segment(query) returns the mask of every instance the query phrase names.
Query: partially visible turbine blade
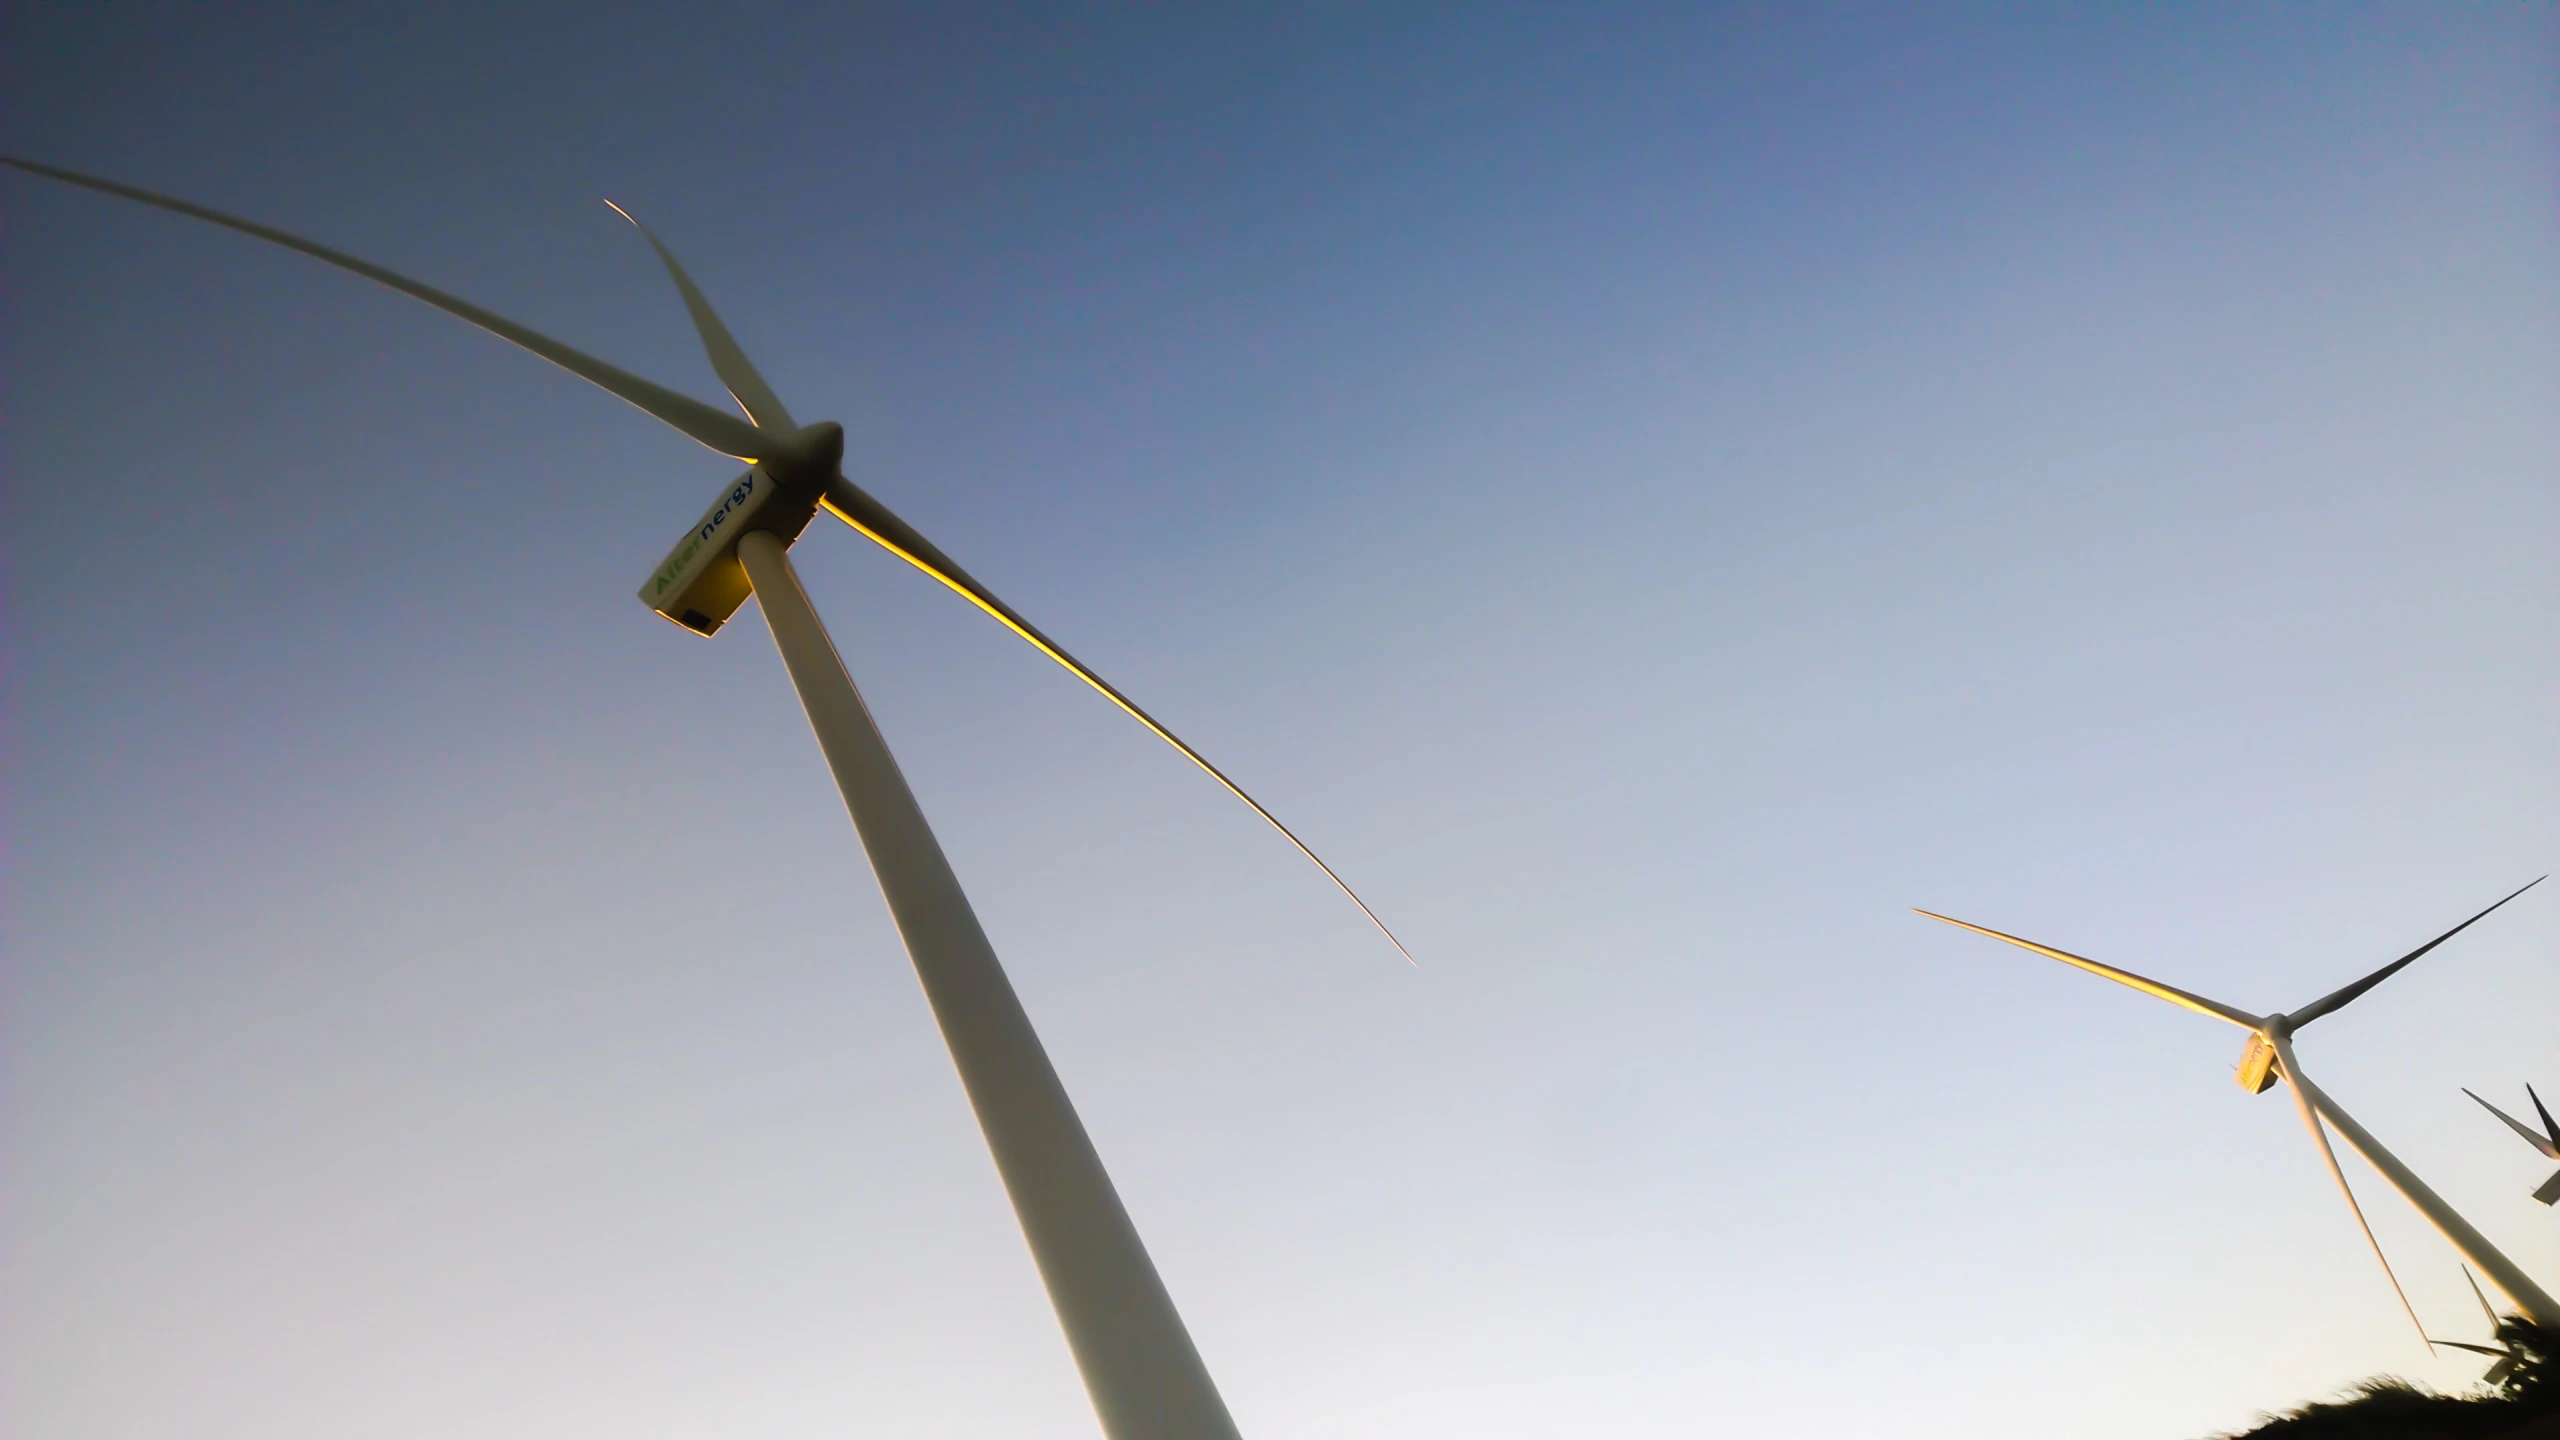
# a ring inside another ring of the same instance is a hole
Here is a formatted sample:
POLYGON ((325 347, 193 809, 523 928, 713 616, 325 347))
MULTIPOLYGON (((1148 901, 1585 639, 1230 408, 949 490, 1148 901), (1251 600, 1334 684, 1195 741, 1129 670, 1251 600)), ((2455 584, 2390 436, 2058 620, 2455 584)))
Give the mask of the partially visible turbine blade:
POLYGON ((2548 1180, 2531 1195, 2533 1199, 2548 1206, 2560 1202, 2560 1172, 2555 1172, 2548 1180))
POLYGON ((1019 615, 881 503, 840 476, 829 484, 823 499, 824 507, 872 540, 962 596, 1075 675, 1172 746, 1256 812, 1324 873, 1411 964, 1418 962, 1370 906, 1326 862, 1269 811, 1207 759, 1019 615))
POLYGON ((2528 1095, 2544 1125, 2552 1147, 2546 1153, 2560 1160, 2560 1121, 2555 1121, 2550 1111, 2539 1099, 2538 1095, 2528 1082, 2528 1095))
MULTIPOLYGON (((2495 1386, 2513 1372, 2518 1358, 2511 1346, 2493 1347, 2446 1341, 2437 1343, 2493 1358, 2496 1362, 2483 1376, 2485 1382, 2495 1386)), ((2463 1266, 2463 1273, 2491 1327, 2494 1339, 2500 1324, 2499 1316, 2485 1297, 2468 1267, 2463 1266)))
POLYGON ((2485 1346, 2464 1342, 2436 1339, 2429 1337, 2429 1345, 2445 1348, 2451 1348, 2491 1357, 2504 1357, 2508 1353, 2500 1348, 2485 1346))
POLYGON ((2381 982, 2509 901, 2540 883, 2545 876, 2537 878, 2439 936, 2378 970, 2292 1013, 2290 1017, 2296 1028, 2348 1004, 2381 982))
POLYGON ((2463 1092, 2503 1122, 2549 1158, 2560 1159, 2560 1146, 2555 1146, 2553 1142, 2476 1094, 2465 1087, 2463 1092))
POLYGON ((2313 1135, 2330 1172, 2336 1181, 2369 1245, 2385 1272, 2387 1278, 2422 1340, 2431 1346, 2438 1343, 2428 1336, 2411 1303, 2400 1285, 2345 1176, 2322 1123, 2298 1084, 2289 1083, 2287 1088, 2294 1096, 2298 1112, 2313 1135))
MULTIPOLYGON (((2488 1302, 2467 1265, 2460 1267, 2463 1273, 2494 1333, 2499 1323, 2499 1318, 2493 1306, 2488 1302)), ((2484 1351, 2484 1353, 2505 1353, 2502 1351, 2484 1351)))
POLYGON ((185 215, 295 250, 369 279, 453 314, 581 377, 655 417, 715 451, 753 463, 763 446, 754 426, 702 402, 673 391, 583 353, 447 293, 352 256, 283 231, 174 198, 111 181, 25 160, 0 156, 2 164, 185 215))
POLYGON ((760 429, 790 431, 797 426, 675 257, 649 229, 618 204, 608 199, 605 203, 639 230, 661 259, 677 287, 718 377, 743 412, 760 429))
POLYGON ((2191 1010, 2252 1030, 2260 1026, 2263 1018, 2105 964, 2001 932, 1933 912, 1915 909, 1918 914, 2009 943, 2101 976, 2191 1010))

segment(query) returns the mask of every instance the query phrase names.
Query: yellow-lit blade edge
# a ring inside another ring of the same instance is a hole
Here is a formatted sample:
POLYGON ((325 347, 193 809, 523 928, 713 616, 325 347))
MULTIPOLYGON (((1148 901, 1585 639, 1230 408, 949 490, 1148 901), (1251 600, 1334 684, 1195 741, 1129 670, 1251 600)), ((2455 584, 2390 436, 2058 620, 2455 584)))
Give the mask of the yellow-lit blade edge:
POLYGON ((958 594, 1070 672, 1190 760, 1275 829, 1347 897, 1409 963, 1419 963, 1372 908, 1326 862, 1265 807, 1205 757, 936 552, 880 505, 845 481, 829 487, 825 508, 874 542, 958 594))
POLYGON ((2103 977, 2196 1012, 2252 1030, 2259 1028, 2262 1018, 2112 966, 1948 916, 1915 908, 1915 913, 2023 948, 2103 977))

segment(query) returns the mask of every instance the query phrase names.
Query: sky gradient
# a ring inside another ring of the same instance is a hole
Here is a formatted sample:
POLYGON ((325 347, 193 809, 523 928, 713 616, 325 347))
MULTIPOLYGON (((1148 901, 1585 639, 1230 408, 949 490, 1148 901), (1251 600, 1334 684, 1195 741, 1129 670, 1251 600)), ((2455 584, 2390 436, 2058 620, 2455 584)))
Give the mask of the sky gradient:
MULTIPOLYGON (((2296 1007, 2436 933, 2560 858, 2559 18, 2545 5, 2416 7, 1306 9, 1188 14, 1016 7, 13 10, 0 56, 1 150, 180 194, 386 263, 677 388, 718 396, 675 295, 607 195, 668 241, 795 413, 846 424, 848 472, 1260 797, 1359 888, 1422 960, 1410 969, 1288 845, 1159 742, 978 613, 837 525, 794 552, 1248 1436, 2199 1436, 2384 1369, 2458 1385, 2474 1362, 2425 1358, 2283 1097, 2234 1090, 2237 1032, 1908 913, 1922 905, 2102 958, 2254 1011, 2296 1007)), ((707 643, 654 618, 631 594, 735 466, 492 337, 313 261, 122 201, 0 174, 8 786, 0 1021, 0 1423, 25 1436, 1091 1436, 1094 1423, 962 1095, 770 642, 752 616, 707 643)), ((2560 1222, 2527 1195, 2548 1170, 2463 1097, 2560 1086, 2560 887, 2545 886, 2301 1038, 2314 1077, 2529 1270, 2560 1282, 2560 1222)), ((2430 1325, 2480 1338, 2452 1253, 2354 1159, 2348 1170, 2430 1325)))

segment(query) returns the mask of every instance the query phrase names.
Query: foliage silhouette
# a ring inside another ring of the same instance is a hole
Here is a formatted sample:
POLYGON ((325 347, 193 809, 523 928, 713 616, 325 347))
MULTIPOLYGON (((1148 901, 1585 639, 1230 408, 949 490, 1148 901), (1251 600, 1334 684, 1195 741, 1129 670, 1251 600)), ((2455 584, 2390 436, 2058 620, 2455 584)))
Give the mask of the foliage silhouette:
POLYGON ((2445 1395, 2391 1376, 2364 1381, 2339 1400, 2313 1402, 2224 1440, 2560 1440, 2560 1336, 2517 1316, 2500 1321, 2495 1337, 2514 1356, 2514 1368, 2498 1384, 2483 1384, 2468 1394, 2445 1395))

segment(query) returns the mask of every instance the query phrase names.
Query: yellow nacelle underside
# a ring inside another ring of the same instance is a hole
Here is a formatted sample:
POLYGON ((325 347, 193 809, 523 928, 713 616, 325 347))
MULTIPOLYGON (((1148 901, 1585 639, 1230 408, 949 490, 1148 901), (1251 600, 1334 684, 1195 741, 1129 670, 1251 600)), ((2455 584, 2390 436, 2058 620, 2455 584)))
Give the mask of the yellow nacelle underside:
POLYGON ((2275 1045, 2263 1033, 2251 1032, 2235 1074, 2235 1082, 2252 1094, 2263 1093, 2276 1083, 2275 1063, 2277 1057, 2275 1045))

